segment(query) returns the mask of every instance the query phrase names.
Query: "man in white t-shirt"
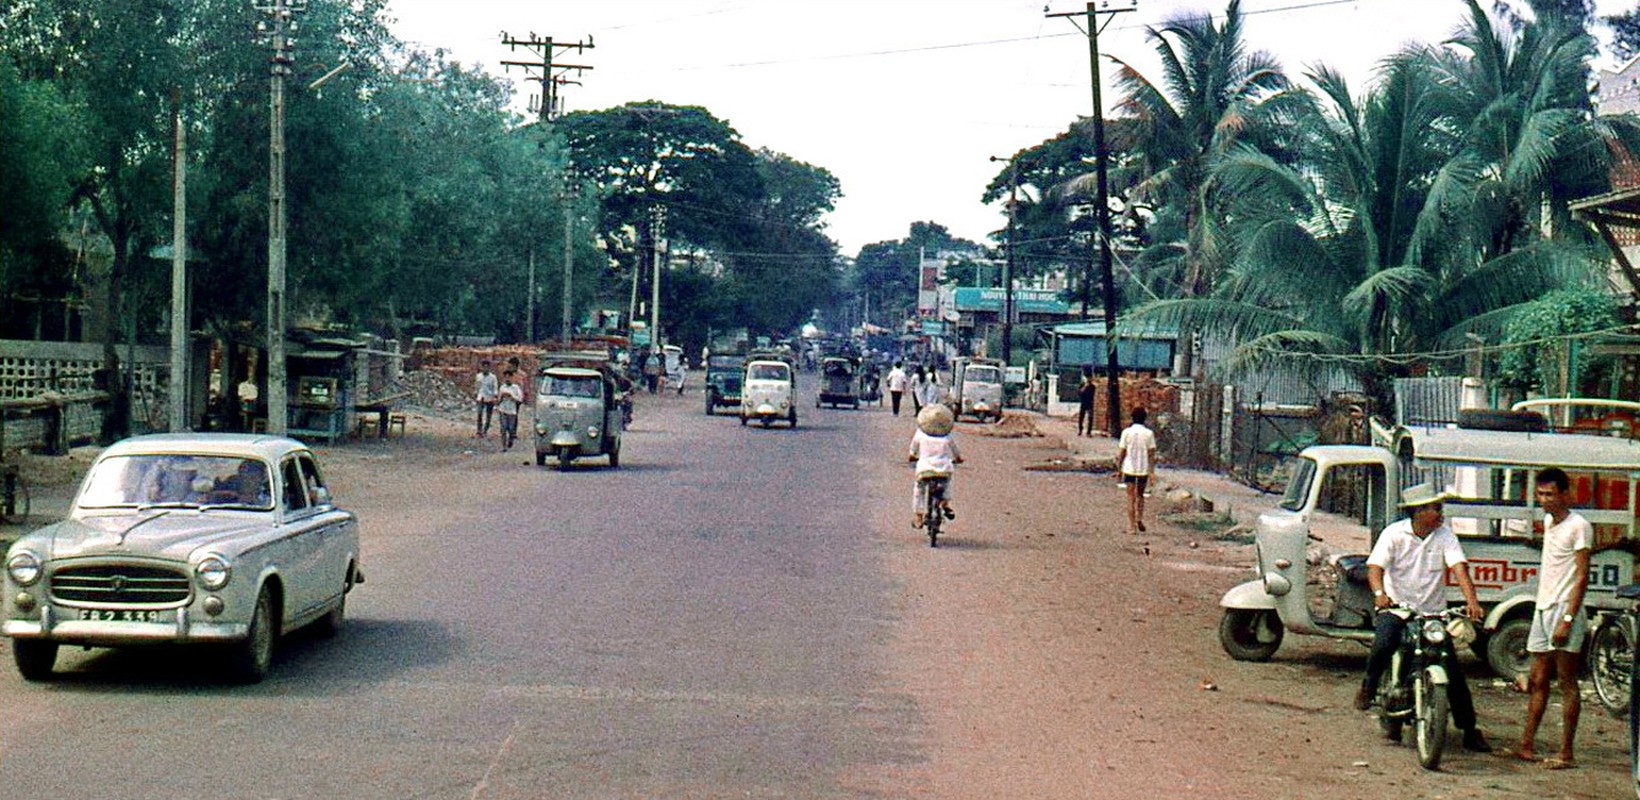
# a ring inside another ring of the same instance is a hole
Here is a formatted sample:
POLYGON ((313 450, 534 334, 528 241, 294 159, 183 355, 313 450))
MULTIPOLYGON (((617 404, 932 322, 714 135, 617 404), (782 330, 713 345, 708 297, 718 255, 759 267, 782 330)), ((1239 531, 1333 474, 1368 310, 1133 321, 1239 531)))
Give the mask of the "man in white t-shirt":
POLYGON ((1530 697, 1520 746, 1515 755, 1522 760, 1535 760, 1535 735, 1549 703, 1551 676, 1558 673, 1563 710, 1562 744, 1558 754, 1543 761, 1545 768, 1564 769, 1574 765, 1574 741, 1580 713, 1581 696, 1578 677, 1582 667, 1581 651, 1587 626, 1583 605, 1589 576, 1593 532, 1591 524, 1582 516, 1570 510, 1570 479, 1561 468, 1548 468, 1536 474, 1534 493, 1536 503, 1545 513, 1542 552, 1534 614, 1526 647, 1532 659, 1528 682, 1530 697))
MULTIPOLYGON (((1355 707, 1364 711, 1375 699, 1380 681, 1402 639, 1407 622, 1387 610, 1397 605, 1421 614, 1437 614, 1446 608, 1446 574, 1450 568, 1464 597, 1467 615, 1473 620, 1482 619, 1482 612, 1463 550, 1451 528, 1445 524, 1441 506, 1447 495, 1436 491, 1431 484, 1422 484, 1403 490, 1401 504, 1409 517, 1388 525, 1379 536, 1368 559, 1368 583, 1374 594, 1375 633, 1364 679, 1355 699, 1355 707)), ((1473 752, 1490 752, 1491 747, 1478 727, 1473 700, 1454 650, 1448 648, 1445 663, 1448 679, 1447 690, 1452 720, 1463 732, 1463 747, 1473 752)))
POLYGON ((891 400, 892 412, 896 417, 900 414, 902 399, 907 387, 908 379, 901 362, 896 361, 886 377, 886 384, 891 400))
POLYGON ((1154 434, 1145 424, 1148 413, 1142 407, 1133 409, 1130 426, 1120 433, 1117 461, 1120 481, 1126 488, 1129 534, 1146 531, 1144 520, 1144 499, 1149 480, 1153 472, 1157 447, 1154 434))

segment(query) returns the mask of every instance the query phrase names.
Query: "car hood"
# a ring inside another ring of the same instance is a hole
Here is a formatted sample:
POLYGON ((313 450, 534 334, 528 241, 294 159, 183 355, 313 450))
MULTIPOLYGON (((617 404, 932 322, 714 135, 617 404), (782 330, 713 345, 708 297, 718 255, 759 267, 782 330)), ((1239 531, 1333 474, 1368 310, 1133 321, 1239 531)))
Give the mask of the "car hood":
POLYGON ((32 542, 46 549, 45 558, 56 559, 108 555, 138 555, 186 561, 195 549, 221 540, 243 535, 248 530, 268 526, 268 521, 263 516, 251 517, 221 512, 198 513, 194 511, 157 510, 149 513, 83 517, 60 522, 32 534, 20 543, 32 542))

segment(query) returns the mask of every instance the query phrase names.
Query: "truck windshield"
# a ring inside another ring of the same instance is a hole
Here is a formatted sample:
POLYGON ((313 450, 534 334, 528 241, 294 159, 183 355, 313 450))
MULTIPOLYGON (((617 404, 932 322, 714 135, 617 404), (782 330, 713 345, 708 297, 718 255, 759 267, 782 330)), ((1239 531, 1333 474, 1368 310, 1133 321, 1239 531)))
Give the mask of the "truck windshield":
POLYGON ((1297 512, 1304 508, 1317 472, 1317 463, 1308 458, 1299 457, 1293 461, 1293 472, 1279 506, 1281 509, 1297 512))
POLYGON ((999 370, 993 367, 976 367, 970 366, 965 373, 965 380, 977 383, 1001 383, 1001 375, 999 370))

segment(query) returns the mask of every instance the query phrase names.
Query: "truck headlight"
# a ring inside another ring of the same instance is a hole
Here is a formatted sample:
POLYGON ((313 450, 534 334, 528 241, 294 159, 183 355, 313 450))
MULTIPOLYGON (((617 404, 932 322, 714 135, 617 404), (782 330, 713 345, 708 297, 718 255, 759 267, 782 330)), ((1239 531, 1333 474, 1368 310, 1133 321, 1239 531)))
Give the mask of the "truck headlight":
POLYGON ((39 580, 43 572, 41 562, 37 556, 30 551, 24 550, 13 555, 7 562, 6 567, 9 577, 20 586, 30 586, 39 580))
POLYGON ((209 591, 218 591, 227 585, 231 578, 232 571, 231 566, 225 559, 216 555, 208 555, 197 564, 194 570, 196 579, 200 586, 209 591))

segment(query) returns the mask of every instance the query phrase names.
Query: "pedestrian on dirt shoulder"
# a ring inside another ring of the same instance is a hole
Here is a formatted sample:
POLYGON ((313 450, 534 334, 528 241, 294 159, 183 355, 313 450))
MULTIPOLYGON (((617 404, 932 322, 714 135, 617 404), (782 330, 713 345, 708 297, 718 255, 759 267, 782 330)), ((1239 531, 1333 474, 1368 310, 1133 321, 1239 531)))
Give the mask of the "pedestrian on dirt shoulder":
POLYGON ((886 385, 890 396, 893 415, 899 416, 901 407, 902 399, 907 387, 908 381, 907 375, 900 361, 895 361, 886 378, 886 385))
POLYGON ((941 512, 947 520, 954 520, 955 512, 951 504, 954 465, 963 463, 963 459, 953 439, 954 417, 948 406, 930 404, 917 414, 918 429, 911 441, 907 460, 916 464, 916 474, 913 501, 914 518, 913 527, 922 528, 925 517, 924 511, 928 500, 928 478, 946 478, 946 489, 940 505, 941 512))
MULTIPOLYGON (((1409 516, 1385 527, 1368 558, 1368 584, 1374 595, 1375 631, 1365 675, 1355 699, 1355 708, 1365 711, 1375 700, 1380 681, 1404 635, 1406 621, 1388 610, 1399 605, 1420 615, 1437 614, 1446 609, 1446 574, 1451 570, 1466 601, 1466 614, 1473 620, 1483 619, 1481 609, 1461 545, 1450 527, 1445 524, 1441 506, 1447 496, 1427 483, 1404 489, 1401 506, 1409 516)), ((1444 658, 1448 678, 1447 693, 1453 722, 1463 731, 1462 747, 1472 752, 1491 752, 1491 747, 1477 725, 1472 696, 1454 650, 1449 648, 1444 658)))
POLYGON ((524 391, 517 381, 515 369, 504 370, 502 382, 498 391, 498 408, 500 416, 500 430, 503 450, 510 449, 517 437, 519 412, 524 399, 524 391))
POLYGON ((1131 425, 1120 434, 1117 461, 1119 473, 1119 484, 1126 489, 1129 533, 1146 532, 1144 520, 1145 495, 1154 470, 1157 448, 1155 435, 1145 424, 1147 417, 1147 410, 1139 406, 1131 411, 1131 425))
POLYGON ((1094 400, 1096 392, 1096 385, 1093 379, 1093 370, 1091 366, 1084 366, 1082 370, 1082 381, 1078 388, 1078 435, 1091 438, 1094 428, 1094 400))
POLYGON ((1593 530, 1586 518, 1570 510, 1570 478, 1561 468, 1548 468, 1538 473, 1535 480, 1535 501, 1545 512, 1542 555, 1534 613, 1526 648, 1532 659, 1528 681, 1529 701, 1520 746, 1514 755, 1523 760, 1535 760, 1535 737, 1549 702, 1551 677, 1558 674, 1562 703, 1562 742, 1558 754, 1540 762, 1548 769, 1564 769, 1574 766, 1574 741, 1580 714, 1581 696, 1578 677, 1582 669, 1582 648, 1587 628, 1584 599, 1589 578, 1593 530))
POLYGON ((499 400, 499 382, 488 360, 482 360, 475 380, 477 409, 476 437, 482 438, 486 436, 491 424, 496 406, 499 400))

